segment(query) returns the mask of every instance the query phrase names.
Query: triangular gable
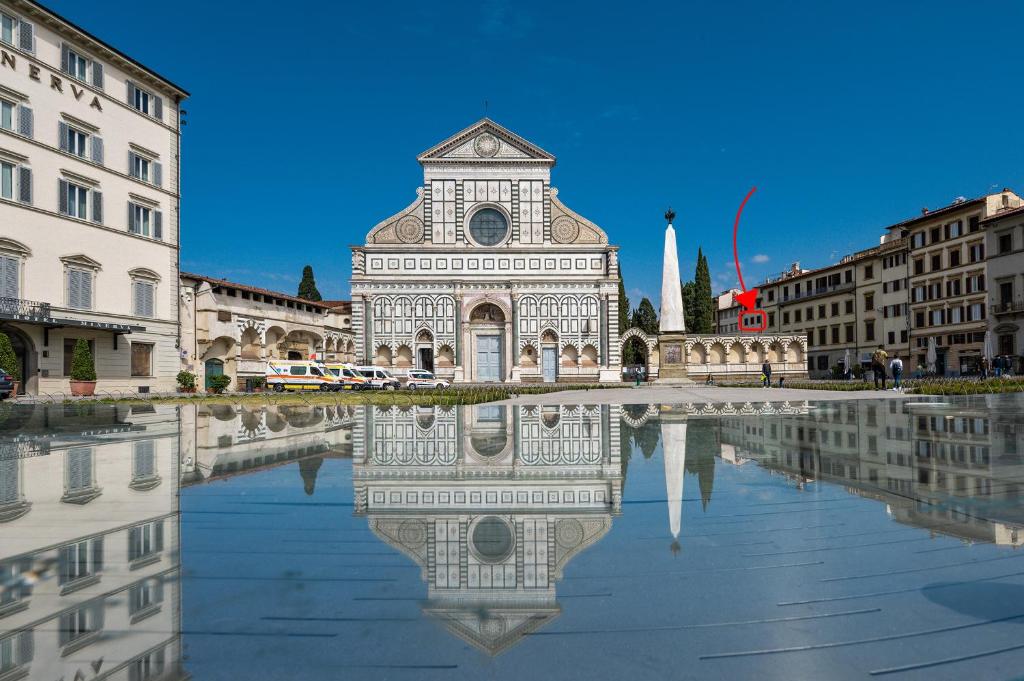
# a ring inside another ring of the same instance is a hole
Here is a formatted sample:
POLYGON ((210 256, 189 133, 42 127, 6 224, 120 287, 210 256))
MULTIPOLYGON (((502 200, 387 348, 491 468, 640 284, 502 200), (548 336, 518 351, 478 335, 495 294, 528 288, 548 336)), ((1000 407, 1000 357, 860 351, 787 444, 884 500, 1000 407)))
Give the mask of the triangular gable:
POLYGON ((421 163, 469 162, 483 162, 487 163, 502 162, 535 163, 551 166, 555 165, 555 157, 549 153, 489 119, 484 118, 419 155, 417 160, 421 163))

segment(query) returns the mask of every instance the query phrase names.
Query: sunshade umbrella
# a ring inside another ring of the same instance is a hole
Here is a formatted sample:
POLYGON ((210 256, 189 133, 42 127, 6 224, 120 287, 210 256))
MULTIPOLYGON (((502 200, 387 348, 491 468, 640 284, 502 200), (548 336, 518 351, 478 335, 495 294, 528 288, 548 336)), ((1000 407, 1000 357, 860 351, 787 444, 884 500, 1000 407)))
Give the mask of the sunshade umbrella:
POLYGON ((984 359, 991 363, 994 355, 991 330, 986 330, 984 338, 983 351, 982 349, 984 359))

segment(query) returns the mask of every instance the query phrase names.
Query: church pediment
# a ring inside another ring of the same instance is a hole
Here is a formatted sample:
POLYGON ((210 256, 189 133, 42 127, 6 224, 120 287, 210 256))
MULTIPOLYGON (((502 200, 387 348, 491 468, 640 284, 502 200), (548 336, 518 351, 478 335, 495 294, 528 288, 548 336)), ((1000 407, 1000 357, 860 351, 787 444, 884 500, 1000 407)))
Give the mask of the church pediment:
POLYGON ((551 198, 551 233, 553 242, 561 244, 608 244, 607 236, 602 229, 592 222, 565 206, 558 197, 558 191, 555 187, 550 190, 551 198))
POLYGON ((534 163, 553 166, 555 162, 555 157, 542 149, 489 119, 486 118, 463 130, 421 154, 418 159, 421 164, 462 162, 481 163, 509 162, 522 163, 534 163))
POLYGON ((417 188, 417 199, 404 210, 378 223, 369 233, 367 237, 367 244, 411 244, 422 243, 424 239, 424 222, 423 189, 417 188))

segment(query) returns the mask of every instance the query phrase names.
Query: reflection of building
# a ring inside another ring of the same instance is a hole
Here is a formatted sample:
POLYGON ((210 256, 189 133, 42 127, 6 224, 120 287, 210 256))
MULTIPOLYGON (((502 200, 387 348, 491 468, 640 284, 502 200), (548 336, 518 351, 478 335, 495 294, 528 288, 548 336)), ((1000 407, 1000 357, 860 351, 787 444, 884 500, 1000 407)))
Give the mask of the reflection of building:
POLYGON ((987 258, 989 318, 994 353, 1012 358, 1014 373, 1021 373, 1024 353, 1024 206, 995 215, 981 223, 986 235, 985 245, 987 258))
POLYGON ((102 405, 78 405, 70 409, 60 406, 20 406, 7 413, 0 432, 0 632, 0 678, 50 680, 79 678, 182 679, 180 633, 178 485, 178 424, 175 408, 125 408, 102 405), (35 572, 42 572, 42 578, 34 583, 35 572))
POLYGON ((298 461, 300 474, 307 494, 313 494, 318 470, 324 458, 351 457, 353 408, 342 406, 275 405, 252 409, 235 407, 231 405, 213 405, 181 409, 182 450, 187 453, 181 463, 182 484, 187 485, 251 472, 298 461))
POLYGON ((366 408, 364 417, 356 423, 353 473, 356 512, 366 515, 373 533, 417 562, 428 585, 424 609, 460 637, 489 654, 500 653, 560 613, 554 586, 572 556, 600 539, 610 529, 612 516, 620 511, 622 474, 619 447, 618 407, 511 407, 486 405, 475 407, 388 409, 366 408))
POLYGON ((189 94, 152 70, 35 2, 24 0, 0 1, 0 262, 0 331, 10 335, 18 358, 23 390, 31 394, 68 390, 72 350, 78 338, 88 341, 95 357, 99 390, 172 389, 177 368, 177 292, 179 173, 179 105, 189 94))
POLYGON ((346 362, 355 358, 351 328, 351 305, 348 301, 314 302, 285 294, 194 274, 183 273, 181 279, 182 367, 198 375, 202 385, 210 375, 224 374, 232 377, 232 389, 244 389, 252 379, 265 377, 267 359, 307 359, 313 357, 346 362))
POLYGON ((353 324, 358 359, 384 366, 428 368, 457 381, 620 381, 617 317, 617 251, 600 228, 564 205, 549 182, 555 159, 545 151, 486 118, 419 155, 425 182, 411 205, 372 228, 363 246, 352 247, 353 324))
POLYGON ((819 407, 809 416, 765 420, 739 417, 722 420, 722 441, 744 457, 755 459, 763 466, 795 479, 801 485, 818 479, 842 484, 852 493, 885 502, 894 520, 971 541, 981 541, 1018 546, 1024 543, 1024 515, 1019 504, 1024 487, 1024 442, 1011 414, 1004 417, 980 400, 968 407, 921 403, 906 406, 898 401, 852 401, 819 407))

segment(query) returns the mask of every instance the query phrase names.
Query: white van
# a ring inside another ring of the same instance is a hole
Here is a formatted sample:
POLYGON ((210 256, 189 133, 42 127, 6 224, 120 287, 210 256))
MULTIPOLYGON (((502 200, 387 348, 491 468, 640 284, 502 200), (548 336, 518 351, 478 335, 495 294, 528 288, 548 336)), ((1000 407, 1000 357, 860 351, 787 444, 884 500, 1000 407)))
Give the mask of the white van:
POLYGON ((308 390, 331 391, 340 390, 343 386, 343 382, 329 372, 318 362, 303 360, 269 360, 265 374, 267 387, 277 392, 283 392, 287 390, 308 390))
POLYGON ((373 366, 360 366, 356 368, 360 373, 374 389, 389 390, 395 390, 401 387, 399 380, 392 375, 389 371, 381 367, 373 366))

